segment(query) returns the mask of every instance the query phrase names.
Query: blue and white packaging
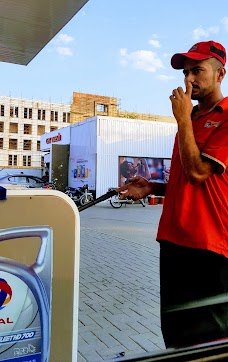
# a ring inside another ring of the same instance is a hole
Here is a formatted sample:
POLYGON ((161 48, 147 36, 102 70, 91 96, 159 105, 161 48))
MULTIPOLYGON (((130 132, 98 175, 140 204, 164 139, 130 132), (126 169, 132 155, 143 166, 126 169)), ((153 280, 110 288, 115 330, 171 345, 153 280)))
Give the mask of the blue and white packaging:
POLYGON ((48 362, 50 355, 51 315, 52 290, 53 238, 53 233, 51 228, 47 226, 30 226, 26 227, 19 227, 4 229, 0 229, 0 242, 5 242, 10 243, 10 240, 31 237, 40 237, 41 243, 34 265, 25 265, 14 260, 3 257, 0 257, 0 361, 21 362, 48 362))

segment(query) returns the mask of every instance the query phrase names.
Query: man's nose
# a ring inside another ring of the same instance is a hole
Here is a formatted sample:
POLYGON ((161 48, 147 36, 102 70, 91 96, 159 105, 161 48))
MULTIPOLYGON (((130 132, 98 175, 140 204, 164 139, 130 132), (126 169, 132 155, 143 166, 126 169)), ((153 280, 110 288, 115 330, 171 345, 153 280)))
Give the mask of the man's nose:
POLYGON ((195 79, 195 77, 193 73, 191 72, 189 72, 185 77, 186 81, 193 83, 195 79))

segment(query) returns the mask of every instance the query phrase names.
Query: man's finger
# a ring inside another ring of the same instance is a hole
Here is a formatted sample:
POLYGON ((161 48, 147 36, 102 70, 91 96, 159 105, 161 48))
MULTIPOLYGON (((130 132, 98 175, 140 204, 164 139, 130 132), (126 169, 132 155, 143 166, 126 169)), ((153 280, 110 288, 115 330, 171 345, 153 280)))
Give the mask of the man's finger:
POLYGON ((186 92, 185 93, 191 97, 192 91, 192 86, 191 82, 186 82, 186 92))
POLYGON ((182 87, 178 87, 177 90, 180 95, 182 93, 183 95, 184 91, 182 87))
POLYGON ((119 196, 120 201, 121 200, 128 199, 129 195, 128 197, 128 192, 124 192, 126 193, 120 193, 119 196))
POLYGON ((128 189, 128 185, 123 185, 122 187, 116 188, 116 191, 119 193, 120 192, 128 189))

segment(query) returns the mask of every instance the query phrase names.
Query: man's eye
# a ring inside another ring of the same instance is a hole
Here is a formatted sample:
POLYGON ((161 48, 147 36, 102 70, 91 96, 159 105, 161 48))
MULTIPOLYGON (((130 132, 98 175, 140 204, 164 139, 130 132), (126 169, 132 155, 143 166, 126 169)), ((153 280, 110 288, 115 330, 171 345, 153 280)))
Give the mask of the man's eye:
POLYGON ((197 75, 200 71, 200 69, 192 69, 191 71, 187 70, 183 70, 183 73, 186 78, 190 73, 190 71, 193 75, 197 75))
POLYGON ((194 69, 193 72, 193 74, 197 74, 201 71, 198 69, 194 69))

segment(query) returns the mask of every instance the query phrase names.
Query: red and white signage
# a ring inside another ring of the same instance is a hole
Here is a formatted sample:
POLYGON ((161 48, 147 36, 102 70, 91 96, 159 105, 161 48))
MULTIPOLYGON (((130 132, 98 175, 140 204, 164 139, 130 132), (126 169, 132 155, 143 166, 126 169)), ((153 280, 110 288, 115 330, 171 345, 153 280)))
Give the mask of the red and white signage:
POLYGON ((41 151, 46 151, 51 149, 51 145, 54 144, 70 144, 70 126, 68 126, 63 128, 62 128, 45 134, 41 136, 41 151))
POLYGON ((59 132, 57 136, 50 137, 46 139, 46 143, 48 144, 60 141, 62 140, 62 136, 60 132, 59 132))

